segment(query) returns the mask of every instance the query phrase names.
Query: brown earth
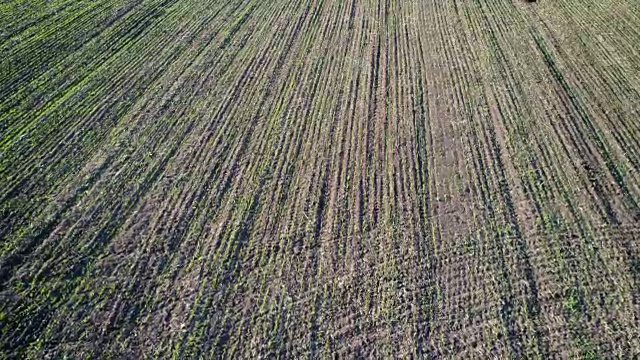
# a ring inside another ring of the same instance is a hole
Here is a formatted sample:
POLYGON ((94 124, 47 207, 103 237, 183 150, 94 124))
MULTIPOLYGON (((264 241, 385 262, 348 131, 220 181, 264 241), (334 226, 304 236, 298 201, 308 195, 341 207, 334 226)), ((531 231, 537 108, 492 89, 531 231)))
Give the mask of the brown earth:
POLYGON ((640 356, 640 67, 640 3, 605 0, 512 1, 508 0, 405 1, 109 0, 101 1, 10 1, 0 4, 0 204, 0 358, 392 358, 632 358, 640 356))

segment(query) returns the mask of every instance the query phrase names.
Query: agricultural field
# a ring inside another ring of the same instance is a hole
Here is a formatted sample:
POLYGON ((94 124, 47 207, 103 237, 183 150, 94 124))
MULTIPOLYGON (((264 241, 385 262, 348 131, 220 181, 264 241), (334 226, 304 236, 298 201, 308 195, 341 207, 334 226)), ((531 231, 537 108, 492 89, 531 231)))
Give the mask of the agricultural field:
POLYGON ((345 0, 52 0, 4 0, 0 8, 0 359, 289 358, 584 358, 640 358, 640 2, 612 0, 345 0))

